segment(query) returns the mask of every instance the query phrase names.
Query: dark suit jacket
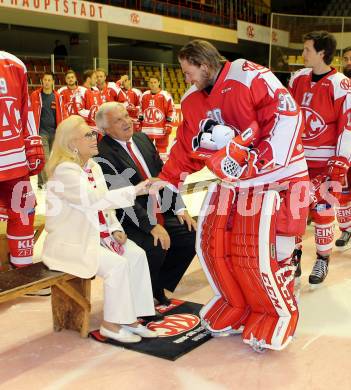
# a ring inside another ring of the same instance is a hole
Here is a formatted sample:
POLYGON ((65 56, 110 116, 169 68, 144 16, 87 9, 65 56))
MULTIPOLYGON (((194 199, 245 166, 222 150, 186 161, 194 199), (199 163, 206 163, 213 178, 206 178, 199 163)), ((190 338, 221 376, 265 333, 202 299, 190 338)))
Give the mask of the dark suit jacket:
MULTIPOLYGON (((135 185, 144 180, 133 160, 124 148, 116 141, 106 134, 98 144, 99 155, 96 160, 100 165, 105 176, 108 187, 112 189, 120 188, 129 185, 135 185)), ((144 196, 137 196, 134 207, 121 210, 117 210, 117 215, 123 226, 127 224, 138 225, 144 232, 149 233, 157 223, 152 216, 149 216, 147 212, 148 195, 144 196)), ((162 170, 163 164, 155 147, 146 135, 142 133, 134 133, 133 140, 143 157, 152 177, 157 177, 162 170)), ((173 216, 175 211, 186 206, 180 196, 167 187, 159 193, 162 199, 161 211, 166 217, 170 212, 173 216)))

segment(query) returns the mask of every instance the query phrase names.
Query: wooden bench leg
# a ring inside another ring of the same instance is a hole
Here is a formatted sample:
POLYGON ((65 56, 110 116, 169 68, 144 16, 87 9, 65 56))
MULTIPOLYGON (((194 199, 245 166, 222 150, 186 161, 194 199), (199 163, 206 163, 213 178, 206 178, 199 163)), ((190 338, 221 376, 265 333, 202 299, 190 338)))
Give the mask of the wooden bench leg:
POLYGON ((52 294, 51 298, 52 304, 53 322, 54 330, 59 331, 62 329, 67 329, 76 330, 80 332, 81 337, 87 337, 89 332, 89 320, 91 307, 90 300, 91 280, 76 278, 71 279, 71 280, 59 282, 52 287, 52 294))

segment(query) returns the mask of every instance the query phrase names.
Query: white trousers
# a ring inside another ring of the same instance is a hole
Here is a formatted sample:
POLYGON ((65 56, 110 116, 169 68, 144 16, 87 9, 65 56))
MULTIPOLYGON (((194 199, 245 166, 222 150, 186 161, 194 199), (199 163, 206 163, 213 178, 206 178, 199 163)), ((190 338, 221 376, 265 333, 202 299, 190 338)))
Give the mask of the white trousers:
POLYGON ((155 314, 153 296, 149 271, 148 264, 145 251, 138 246, 132 241, 128 239, 124 246, 125 251, 123 257, 117 254, 104 247, 100 247, 99 265, 97 275, 104 279, 104 320, 110 322, 121 324, 129 324, 135 322, 138 316, 149 316, 155 314))

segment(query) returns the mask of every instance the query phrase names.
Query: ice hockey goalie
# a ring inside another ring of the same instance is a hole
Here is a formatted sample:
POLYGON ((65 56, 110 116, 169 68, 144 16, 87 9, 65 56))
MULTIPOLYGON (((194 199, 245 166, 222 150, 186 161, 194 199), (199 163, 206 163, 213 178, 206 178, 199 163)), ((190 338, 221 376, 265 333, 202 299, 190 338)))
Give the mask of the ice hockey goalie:
POLYGON ((200 170, 205 164, 220 179, 211 185, 205 198, 198 221, 197 240, 197 254, 215 295, 202 309, 200 315, 205 326, 214 334, 241 333, 243 341, 257 350, 271 349, 280 350, 286 347, 292 339, 298 322, 299 312, 293 291, 294 277, 294 267, 292 259, 296 236, 301 235, 305 230, 309 199, 307 168, 301 140, 303 129, 302 115, 299 108, 287 90, 267 68, 243 59, 232 62, 224 61, 216 49, 207 41, 195 40, 190 42, 181 49, 178 58, 187 82, 194 84, 182 98, 183 123, 178 128, 176 141, 159 177, 177 187, 187 174, 200 170))

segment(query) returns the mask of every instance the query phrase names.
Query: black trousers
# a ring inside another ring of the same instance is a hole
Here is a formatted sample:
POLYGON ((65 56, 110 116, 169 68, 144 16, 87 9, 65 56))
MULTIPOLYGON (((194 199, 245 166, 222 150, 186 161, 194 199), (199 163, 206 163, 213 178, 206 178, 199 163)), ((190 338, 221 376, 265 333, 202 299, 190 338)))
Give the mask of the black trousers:
POLYGON ((189 232, 186 225, 181 225, 177 217, 169 212, 164 214, 165 222, 164 227, 167 231, 170 237, 171 245, 168 251, 163 250, 159 242, 154 247, 154 239, 152 235, 141 230, 137 226, 129 224, 124 224, 123 226, 128 237, 138 245, 145 250, 149 266, 152 285, 154 295, 164 288, 173 292, 190 264, 195 255, 195 240, 196 234, 193 230, 189 232))

